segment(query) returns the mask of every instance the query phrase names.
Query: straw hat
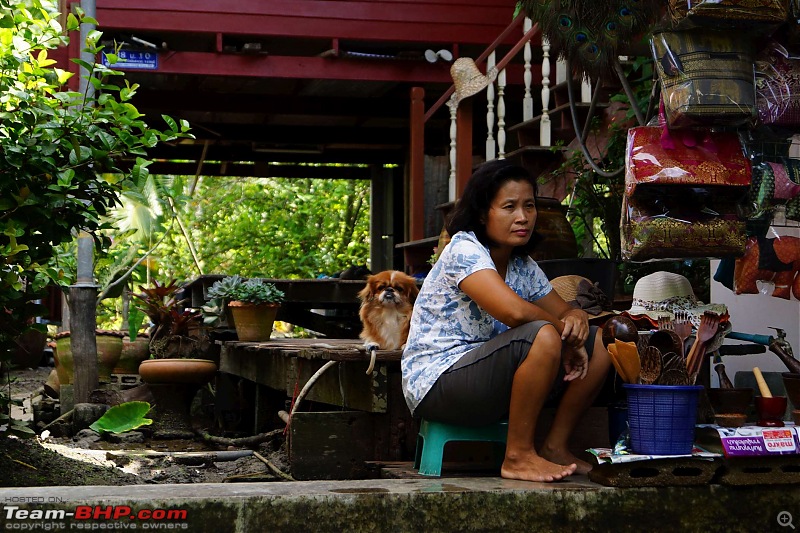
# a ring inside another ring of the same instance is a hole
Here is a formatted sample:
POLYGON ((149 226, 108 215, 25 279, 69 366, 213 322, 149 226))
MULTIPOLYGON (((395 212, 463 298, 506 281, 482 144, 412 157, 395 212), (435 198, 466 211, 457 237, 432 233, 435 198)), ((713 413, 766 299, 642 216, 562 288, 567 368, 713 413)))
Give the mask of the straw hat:
POLYGON ((584 310, 589 316, 590 320, 616 314, 612 309, 612 303, 603 290, 599 288, 598 284, 584 277, 576 275, 568 275, 555 278, 550 281, 553 288, 564 301, 576 308, 584 310))
POLYGON ((448 103, 449 106, 457 106, 460 101, 478 93, 494 82, 497 76, 497 69, 493 67, 485 75, 481 73, 473 59, 467 57, 457 58, 450 69, 451 76, 454 82, 455 90, 448 103))
POLYGON ((626 313, 633 316, 642 315, 656 321, 661 317, 675 319, 675 311, 681 310, 687 312, 694 327, 698 327, 703 313, 709 311, 727 318, 728 314, 727 307, 723 304, 704 304, 696 299, 691 284, 687 278, 679 274, 664 271, 660 271, 640 278, 634 288, 631 307, 626 313))

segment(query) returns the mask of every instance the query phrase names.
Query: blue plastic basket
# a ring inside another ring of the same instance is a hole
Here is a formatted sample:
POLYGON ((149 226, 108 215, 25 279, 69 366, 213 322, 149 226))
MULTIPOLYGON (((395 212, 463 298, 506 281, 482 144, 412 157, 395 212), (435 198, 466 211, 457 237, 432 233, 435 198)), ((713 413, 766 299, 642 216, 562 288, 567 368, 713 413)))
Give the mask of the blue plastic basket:
POLYGON ((632 448, 634 453, 649 455, 689 455, 693 449, 698 398, 703 386, 671 386, 623 384, 627 391, 628 409, 628 419, 632 448))

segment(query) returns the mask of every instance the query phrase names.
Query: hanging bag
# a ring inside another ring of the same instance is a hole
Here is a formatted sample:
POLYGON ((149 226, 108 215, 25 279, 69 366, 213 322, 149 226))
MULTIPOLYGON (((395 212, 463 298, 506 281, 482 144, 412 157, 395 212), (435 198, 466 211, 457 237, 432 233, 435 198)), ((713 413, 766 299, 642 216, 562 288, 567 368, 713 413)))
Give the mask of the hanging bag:
POLYGON ((706 30, 690 30, 655 33, 651 39, 651 48, 660 81, 668 127, 673 128, 696 126, 741 126, 754 122, 757 116, 754 69, 754 55, 751 39, 744 39, 730 32, 723 33, 706 30))
POLYGON ((789 0, 669 0, 669 14, 673 23, 679 27, 703 26, 708 27, 728 27, 754 29, 768 32, 784 22, 789 14, 789 0))
POLYGON ((687 130, 668 131, 664 126, 644 126, 629 129, 626 157, 625 192, 623 198, 621 229, 621 244, 623 260, 641 261, 698 257, 719 257, 742 255, 745 249, 745 223, 739 218, 737 206, 748 190, 752 178, 750 164, 744 155, 739 137, 735 133, 687 130))

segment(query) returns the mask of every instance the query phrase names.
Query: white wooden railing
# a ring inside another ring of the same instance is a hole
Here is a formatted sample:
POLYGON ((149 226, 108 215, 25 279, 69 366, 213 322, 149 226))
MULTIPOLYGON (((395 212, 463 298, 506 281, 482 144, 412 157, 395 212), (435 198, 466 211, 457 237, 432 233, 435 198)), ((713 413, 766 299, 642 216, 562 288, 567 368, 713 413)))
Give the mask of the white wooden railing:
MULTIPOLYGON (((486 90, 487 104, 486 122, 487 126, 487 136, 485 146, 485 160, 504 159, 506 152, 506 104, 505 100, 506 78, 506 69, 501 69, 494 83, 488 85, 486 90)), ((551 69, 550 46, 548 40, 543 35, 542 40, 543 59, 542 64, 542 75, 540 133, 540 146, 551 146, 552 142, 551 128, 552 124, 549 116, 551 88, 551 69)), ((532 48, 529 40, 523 46, 523 65, 524 94, 522 103, 523 121, 534 118, 534 107, 531 89, 532 81, 532 48)), ((450 164, 449 187, 449 199, 453 202, 456 198, 457 122, 457 108, 453 105, 450 109, 450 143, 449 160, 450 164)), ((565 62, 558 60, 555 66, 555 85, 565 81, 567 73, 565 62)), ((591 98, 591 87, 587 79, 581 85, 581 102, 589 102, 591 98)), ((487 56, 486 72, 496 65, 495 51, 487 56)), ((534 26, 532 20, 526 17, 523 24, 523 36, 534 26)))

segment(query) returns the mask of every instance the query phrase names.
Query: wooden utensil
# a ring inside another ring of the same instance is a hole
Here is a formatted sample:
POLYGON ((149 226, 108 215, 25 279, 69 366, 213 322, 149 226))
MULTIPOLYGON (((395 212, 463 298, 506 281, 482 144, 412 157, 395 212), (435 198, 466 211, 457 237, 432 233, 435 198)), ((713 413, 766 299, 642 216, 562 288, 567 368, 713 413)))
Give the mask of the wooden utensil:
POLYGON ((719 328, 720 320, 720 316, 709 312, 705 312, 701 319, 694 342, 686 359, 686 368, 690 383, 694 383, 703 361, 706 351, 706 345, 714 336, 719 328))
POLYGON ((692 332, 692 323, 690 322, 688 312, 684 311, 677 311, 675 320, 673 323, 673 329, 680 339, 681 342, 679 355, 685 358, 686 355, 685 350, 685 342, 692 332))
POLYGON ((767 398, 771 398, 772 396, 771 392, 758 366, 753 368, 753 373, 755 377, 761 396, 767 398))
POLYGON ((641 368, 640 379, 642 384, 652 384, 656 382, 661 374, 662 366, 662 358, 660 350, 654 346, 650 346, 640 353, 641 368))

